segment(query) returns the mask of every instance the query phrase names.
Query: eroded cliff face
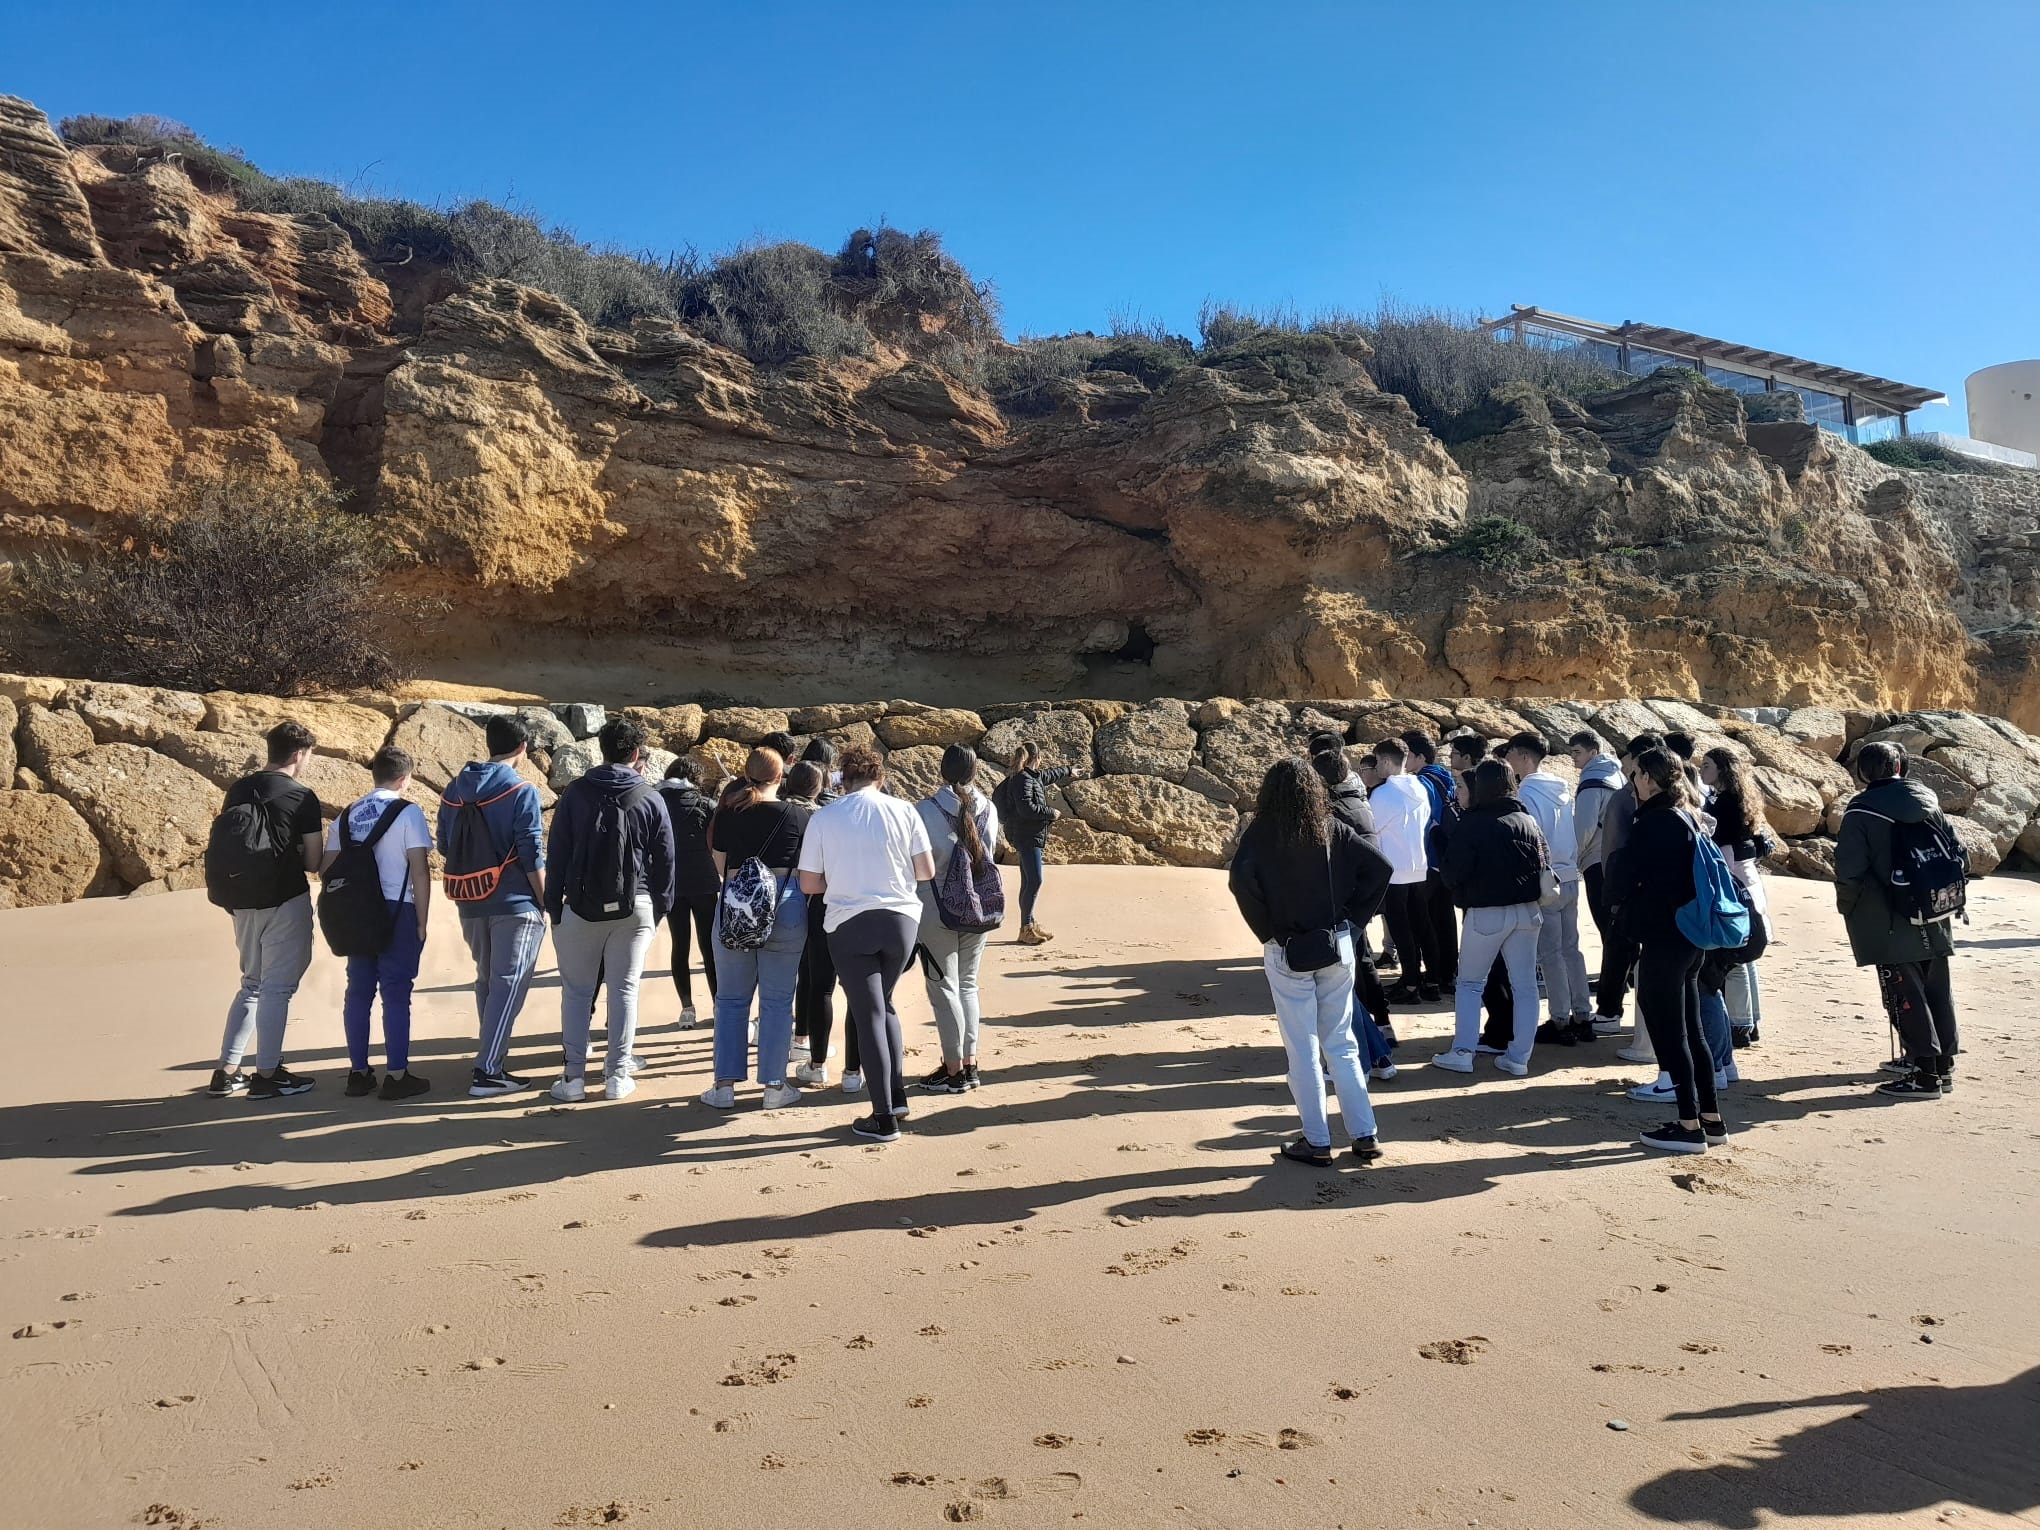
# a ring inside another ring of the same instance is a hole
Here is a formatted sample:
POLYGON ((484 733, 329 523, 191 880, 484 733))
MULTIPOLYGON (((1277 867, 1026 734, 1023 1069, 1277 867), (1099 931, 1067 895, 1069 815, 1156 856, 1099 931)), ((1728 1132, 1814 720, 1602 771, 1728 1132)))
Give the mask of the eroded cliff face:
POLYGON ((1892 707, 1982 704, 2040 724, 2024 626, 2040 602, 2029 546, 2038 499, 2024 485, 1900 473, 1802 425, 1748 426, 1735 396, 1668 373, 1583 408, 1528 392, 1500 394, 1450 449, 1368 378, 1357 342, 1298 367, 1254 355, 1185 368, 1153 392, 1127 374, 1095 373, 1067 385, 1048 418, 1005 419, 989 400, 908 351, 766 371, 667 322, 595 331, 558 299, 525 288, 368 264, 323 215, 254 215, 196 187, 177 164, 116 149, 67 150, 28 103, 0 98, 0 554, 92 537, 106 516, 146 507, 180 476, 230 462, 332 476, 412 557, 406 581, 446 602, 446 623, 419 640, 430 673, 653 697, 709 687, 795 701, 858 690, 929 696, 1211 693, 1369 697, 1620 693, 1892 707), (1537 555, 1489 567, 1447 550, 1473 516, 1508 515, 1545 539, 1537 555))

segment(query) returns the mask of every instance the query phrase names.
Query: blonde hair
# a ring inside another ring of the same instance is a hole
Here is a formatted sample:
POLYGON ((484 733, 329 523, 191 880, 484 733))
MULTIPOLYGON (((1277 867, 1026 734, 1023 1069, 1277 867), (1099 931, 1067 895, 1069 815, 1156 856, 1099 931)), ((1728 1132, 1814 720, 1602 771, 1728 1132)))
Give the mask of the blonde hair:
POLYGON ((786 763, 777 751, 757 746, 747 756, 740 784, 725 797, 723 806, 733 811, 740 811, 757 805, 765 800, 763 788, 782 782, 786 763))

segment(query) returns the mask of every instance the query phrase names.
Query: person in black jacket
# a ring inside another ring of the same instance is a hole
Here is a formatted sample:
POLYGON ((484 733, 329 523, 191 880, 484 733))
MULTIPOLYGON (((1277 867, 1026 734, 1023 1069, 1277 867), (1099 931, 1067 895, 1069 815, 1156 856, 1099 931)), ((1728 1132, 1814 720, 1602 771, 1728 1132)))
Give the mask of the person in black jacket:
POLYGON ((701 765, 684 756, 670 764, 658 789, 671 823, 675 848, 675 897, 669 916, 672 945, 671 971, 681 1007, 679 1027, 685 1029, 699 1024, 693 999, 690 966, 690 924, 701 951, 702 965, 711 1006, 715 996, 717 982, 712 932, 716 899, 721 884, 707 842, 708 829, 716 804, 700 790, 701 765))
POLYGON ((1302 1135, 1281 1151, 1290 1160, 1328 1167, 1332 1161, 1320 1053, 1327 1063, 1355 1157, 1365 1163, 1379 1156, 1373 1112, 1352 1023, 1354 976, 1353 932, 1377 912, 1393 871, 1387 860, 1332 814, 1322 779, 1305 760, 1287 757, 1269 768, 1259 792, 1255 815, 1243 831, 1230 868, 1230 887, 1243 918, 1264 948, 1264 962, 1287 1055, 1289 1085, 1301 1117, 1302 1135))
MULTIPOLYGON (((1366 788, 1358 776, 1349 769, 1343 748, 1332 735, 1313 735, 1311 763, 1325 786, 1332 816, 1350 828, 1378 855, 1379 849, 1366 788)), ((1371 1047, 1366 1036, 1357 1032, 1370 1075, 1381 1082, 1393 1079, 1398 1071, 1388 1055, 1395 1045, 1389 1001, 1375 968, 1363 921, 1355 924, 1355 1025, 1359 1024, 1362 1008, 1381 1036, 1371 1047)))
POLYGON ((1440 872, 1454 903, 1465 910, 1459 975, 1455 983, 1455 1034, 1452 1046, 1434 1059, 1434 1066, 1461 1073, 1473 1072, 1483 996, 1497 959, 1507 971, 1513 1009, 1510 1044, 1495 1060, 1497 1070, 1519 1077, 1526 1075, 1537 1026, 1536 950, 1543 920, 1538 900, 1549 855, 1539 826, 1514 794, 1515 774, 1501 760, 1487 759, 1472 774, 1470 805, 1445 842, 1440 872))
MULTIPOLYGON (((824 929, 825 907, 822 895, 808 897, 808 933, 797 981, 794 1014, 794 1053, 809 1060, 794 1067, 796 1086, 803 1088, 825 1088, 835 1029, 834 994, 837 976, 824 929)), ((821 775, 821 785, 813 800, 817 809, 840 799, 837 745, 830 739, 819 736, 810 739, 800 755, 800 764, 814 767, 821 775)), ((861 1081, 861 1056, 856 1026, 845 1026, 845 1081, 861 1081)))
POLYGON ((1675 915, 1696 896, 1693 862, 1699 828, 1689 812, 1692 803, 1683 761, 1666 749, 1651 748, 1637 758, 1633 777, 1637 806, 1627 837, 1610 862, 1606 891, 1613 922, 1638 949, 1636 987, 1638 1009, 1661 1068, 1671 1075, 1678 1119, 1640 1134, 1644 1146, 1663 1151, 1695 1153, 1726 1142, 1726 1129, 1717 1107, 1714 1069, 1701 1024, 1698 977, 1702 953, 1680 932, 1675 915))
POLYGON ((1069 767, 1038 769, 1038 753, 1032 744, 1021 743, 1010 756, 1010 773, 992 793, 1004 837, 1017 853, 1021 873, 1019 895, 1021 926, 1017 942, 1028 945, 1043 944, 1054 937, 1036 921, 1036 906, 1044 876, 1044 852, 1050 829, 1059 814, 1047 801, 1048 790, 1078 777, 1081 772, 1069 767))

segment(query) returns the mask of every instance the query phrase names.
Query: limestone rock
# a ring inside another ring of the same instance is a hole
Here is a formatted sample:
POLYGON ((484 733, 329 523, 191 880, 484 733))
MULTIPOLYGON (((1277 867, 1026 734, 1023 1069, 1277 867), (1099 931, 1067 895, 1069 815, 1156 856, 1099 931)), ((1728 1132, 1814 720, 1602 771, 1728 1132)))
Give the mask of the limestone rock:
POLYGON ((1220 727, 1247 709, 1247 702, 1227 697, 1207 699, 1199 704, 1193 714, 1193 723, 1200 730, 1220 727))
POLYGON ((1991 837, 2000 862, 2010 854, 2040 812, 2040 796, 2019 783, 1990 784, 1980 789, 1963 816, 1991 837))
POLYGON ((1500 703, 1477 699, 1468 699, 1449 702, 1452 713, 1452 727, 1454 731, 1469 729, 1493 741, 1499 741, 1519 732, 1536 731, 1542 735, 1544 730, 1522 711, 1500 703))
POLYGON ((160 878, 202 856, 212 822, 221 806, 220 793, 206 778, 162 754, 134 745, 106 744, 52 763, 49 779, 52 789, 78 810, 112 854, 115 872, 130 886, 160 878))
MULTIPOLYGON (((524 711, 543 711, 542 707, 519 708, 509 703, 462 699, 450 699, 436 696, 419 698, 425 704, 442 706, 476 722, 485 724, 489 718, 514 714, 524 711)), ((551 718, 551 712, 545 712, 546 717, 551 718)))
POLYGON ((1947 820, 1968 854, 1972 876, 1984 876, 1995 870, 2002 863, 2004 856, 1993 833, 1967 816, 1950 814, 1947 820))
POLYGON ((1169 863, 1138 841, 1125 835, 1097 830, 1079 817, 1069 816, 1057 820, 1050 828, 1044 851, 1044 863, 1051 865, 1124 865, 1161 866, 1169 863))
POLYGON ((1827 804, 1817 789, 1804 780, 1771 767, 1758 765, 1751 772, 1762 799, 1766 818, 1775 832, 1790 839, 1817 833, 1822 828, 1827 804))
POLYGON ((1230 844, 1238 823, 1237 815, 1198 793, 1155 777, 1119 775, 1069 783, 1063 789, 1079 816, 1093 828, 1134 838, 1174 865, 1212 867, 1225 866, 1230 844))
POLYGON ((1555 754, 1567 753, 1570 738, 1580 731, 1593 731, 1599 734, 1588 708, 1561 701, 1515 699, 1513 705, 1544 737, 1548 748, 1555 754))
POLYGON ((870 724, 885 713, 885 705, 881 702, 820 704, 792 709, 789 714, 789 731, 807 735, 832 733, 856 723, 870 724))
POLYGON ((1234 805, 1242 801, 1239 792, 1198 765, 1193 764, 1186 770, 1181 784, 1190 790, 1198 792, 1224 807, 1234 805))
POLYGON ((1265 702, 1244 706, 1227 721, 1201 732, 1196 763, 1247 801, 1255 800, 1268 767, 1280 758, 1301 752, 1304 742, 1286 708, 1265 702))
POLYGON ((976 745, 981 757, 1008 768, 1014 750, 1023 742, 1034 745, 1043 768, 1071 768, 1088 771, 1093 767, 1094 724, 1085 712, 1072 708, 1029 707, 993 723, 976 745))
POLYGON ((1750 728, 1735 737, 1750 759, 1759 765, 1782 771, 1814 786, 1828 805, 1847 800, 1859 788, 1849 772, 1833 760, 1787 737, 1759 728, 1750 728))
POLYGON ((1831 882, 1835 880, 1835 844, 1834 840, 1809 838, 1790 842, 1786 845, 1787 869, 1790 874, 1801 878, 1831 882))
POLYGON ((2029 866, 2040 864, 2040 817, 2036 817, 2019 836, 2015 844, 2016 851, 2029 866))
POLYGON ((640 771, 647 781, 656 784, 665 778, 665 772, 678 758, 677 752, 666 749, 647 746, 640 762, 640 771))
POLYGON ((703 739, 726 739, 748 746, 756 745, 768 734, 774 732, 790 732, 788 712, 780 709, 745 707, 725 707, 705 712, 701 729, 703 739))
POLYGON ((389 737, 390 744, 405 751, 412 757, 414 778, 427 787, 443 793, 466 764, 488 758, 484 728, 464 716, 438 704, 421 705, 396 724, 389 737))
POLYGON ((162 735, 155 747, 163 754, 197 772, 222 791, 247 774, 262 767, 266 760, 266 743, 259 735, 212 732, 170 732, 162 735))
POLYGON ((1918 782, 1933 792, 1942 811, 1950 815, 1966 812, 1975 798, 1976 788, 1945 765, 1924 756, 1915 756, 1908 760, 1905 772, 1908 778, 1918 782))
POLYGON ((42 778, 33 771, 24 766, 17 765, 12 776, 12 790, 39 791, 44 789, 42 778))
MULTIPOLYGON (((934 794, 943 784, 941 773, 943 747, 930 744, 909 746, 890 751, 885 760, 885 790, 905 800, 916 802, 934 794)), ((975 780, 978 789, 988 794, 995 789, 1004 774, 987 761, 981 759, 975 780)))
POLYGON ((592 738, 606 724, 607 716, 605 708, 600 703, 551 703, 548 709, 576 740, 592 738))
POLYGON ((1967 782, 1979 788, 1994 784, 2015 784, 2040 795, 2040 764, 2009 748, 1985 749, 1969 745, 1935 747, 1928 754, 1929 759, 1948 768, 1967 782))
MULTIPOLYGON (((574 741, 578 736, 571 727, 550 709, 544 707, 528 706, 516 708, 513 715, 525 724, 529 732, 528 750, 547 754, 574 741)), ((462 709, 455 708, 473 720, 481 721, 462 709)))
POLYGON ((1833 760, 1839 755, 1848 742, 1848 722, 1842 710, 1830 707, 1805 706, 1793 709, 1779 726, 1778 732, 1833 760))
POLYGON ((46 777, 55 761, 81 754, 97 742, 91 728, 79 714, 68 709, 56 710, 31 702, 22 707, 16 734, 19 762, 46 777))
MULTIPOLYGON (((1396 702, 1375 707, 1352 721, 1351 732, 1352 740, 1366 748, 1391 737, 1400 739, 1405 732, 1420 731, 1436 741, 1445 730, 1445 721, 1407 702, 1396 702)), ((1303 740, 1297 737, 1295 743, 1299 749, 1303 740)))
POLYGON ((30 702, 49 707, 57 705, 70 682, 59 678, 0 673, 0 697, 12 702, 18 707, 30 702))
POLYGON ((710 737, 704 739, 686 754, 704 770, 701 789, 713 797, 719 782, 732 778, 743 770, 748 752, 747 747, 728 738, 710 737))
POLYGON ((1662 720, 1662 726, 1657 731, 1683 731, 1696 736, 1720 732, 1720 725, 1712 714, 1682 700, 1652 697, 1645 705, 1662 720))
POLYGON ((877 719, 872 726, 889 749, 897 750, 919 746, 976 745, 987 731, 978 713, 960 709, 934 708, 908 715, 896 715, 889 703, 887 714, 877 719))
POLYGON ((390 719, 380 711, 351 702, 313 698, 282 699, 229 692, 206 693, 206 715, 203 726, 210 731, 263 735, 283 720, 297 721, 310 729, 314 736, 314 751, 366 764, 391 735, 390 719))
POLYGON ((554 750, 551 755, 547 782, 553 792, 563 791, 601 761, 599 748, 592 741, 576 741, 554 750))
POLYGON ((307 759, 296 778, 319 798, 324 818, 330 820, 354 802, 367 795, 374 787, 370 770, 347 760, 314 754, 307 759))
POLYGON ((1191 766, 1199 736, 1190 724, 1190 707, 1180 700, 1167 699, 1148 702, 1098 730, 1094 741, 1098 769, 1101 773, 1154 776, 1180 785, 1191 766))
POLYGON ((15 735, 19 719, 16 703, 10 698, 0 696, 0 784, 11 780, 19 763, 15 735))
POLYGON ((202 726, 207 708, 202 697, 194 693, 153 687, 84 682, 67 686, 63 702, 88 723, 98 743, 118 742, 152 746, 167 732, 195 730, 202 726))
POLYGON ((826 738, 836 746, 839 752, 855 747, 872 750, 883 755, 884 751, 870 722, 858 721, 842 725, 817 736, 826 738))
POLYGON ((660 708, 642 707, 625 707, 620 714, 632 718, 645 726, 652 742, 662 748, 680 754, 692 749, 702 736, 704 712, 700 706, 689 703, 660 708))
POLYGON ((1665 731, 1664 721, 1649 706, 1639 701, 1619 700, 1600 704, 1592 713, 1593 727, 1619 751, 1634 737, 1643 733, 1661 733, 1665 731))
POLYGON ((83 897, 107 869, 108 856, 84 818, 62 798, 50 793, 0 790, 0 909, 55 905, 83 897))

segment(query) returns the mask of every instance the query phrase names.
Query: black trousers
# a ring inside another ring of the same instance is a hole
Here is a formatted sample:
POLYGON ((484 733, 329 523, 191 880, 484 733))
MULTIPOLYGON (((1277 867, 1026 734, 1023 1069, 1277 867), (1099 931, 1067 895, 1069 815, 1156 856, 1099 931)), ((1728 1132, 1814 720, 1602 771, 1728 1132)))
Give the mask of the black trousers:
POLYGON ((681 895, 667 917, 672 939, 672 976, 682 1007, 693 1007, 690 961, 690 925, 700 947, 704 973, 711 1005, 716 995, 715 943, 712 933, 718 894, 712 892, 698 895, 681 895))
POLYGON ((1938 957, 1921 962, 1877 966, 1876 970, 1887 1014, 1914 1066, 1944 1072, 1952 1071, 1953 1059, 1959 1049, 1948 958, 1938 957))
POLYGON ((1425 952, 1427 967, 1436 953, 1439 986, 1448 987, 1456 982, 1459 931, 1456 908, 1440 872, 1434 869, 1429 873, 1425 888, 1433 944, 1425 952))
POLYGON ((1596 864, 1587 868, 1583 877, 1590 913, 1602 938, 1602 963, 1596 987, 1596 1011, 1602 1017, 1619 1019, 1624 1011, 1624 1001, 1638 957, 1638 948, 1616 925, 1606 901, 1604 868, 1596 864))
MULTIPOLYGON (((797 982, 794 1016, 795 1034, 807 1038, 812 1066, 825 1065, 833 1039, 835 1019, 834 993, 837 976, 827 937, 823 931, 825 900, 823 895, 808 896, 808 932, 797 982)), ((856 1027, 845 1027, 845 1071, 861 1071, 861 1048, 856 1027)))
POLYGON ((1356 945, 1355 991, 1361 1007, 1376 1024, 1388 1027, 1391 1023, 1390 1008, 1385 991, 1376 972, 1371 954, 1363 954, 1364 948, 1356 945))
POLYGON ((1480 1039, 1482 1043, 1506 1051, 1514 1042, 1514 1010, 1513 987, 1503 960, 1498 956, 1491 969, 1481 997, 1487 1016, 1480 1039))
POLYGON ((919 921, 903 913, 875 908, 853 916, 827 937, 837 974, 844 991, 851 1022, 858 1036, 864 1073, 875 1116, 888 1117, 906 1108, 903 1040, 899 1018, 892 1002, 895 985, 907 966, 917 938, 919 921))
POLYGON ((1651 1040, 1660 1067, 1670 1075, 1676 1095, 1678 1117, 1682 1120, 1718 1113, 1714 1064, 1700 1020, 1698 974, 1703 953, 1682 938, 1669 942, 1643 944, 1637 960, 1637 1009, 1651 1040))
POLYGON ((1401 883, 1390 885, 1383 908, 1383 915, 1401 963, 1401 984, 1410 987, 1426 984, 1441 986, 1445 982, 1436 929, 1433 920, 1427 883, 1401 883))

